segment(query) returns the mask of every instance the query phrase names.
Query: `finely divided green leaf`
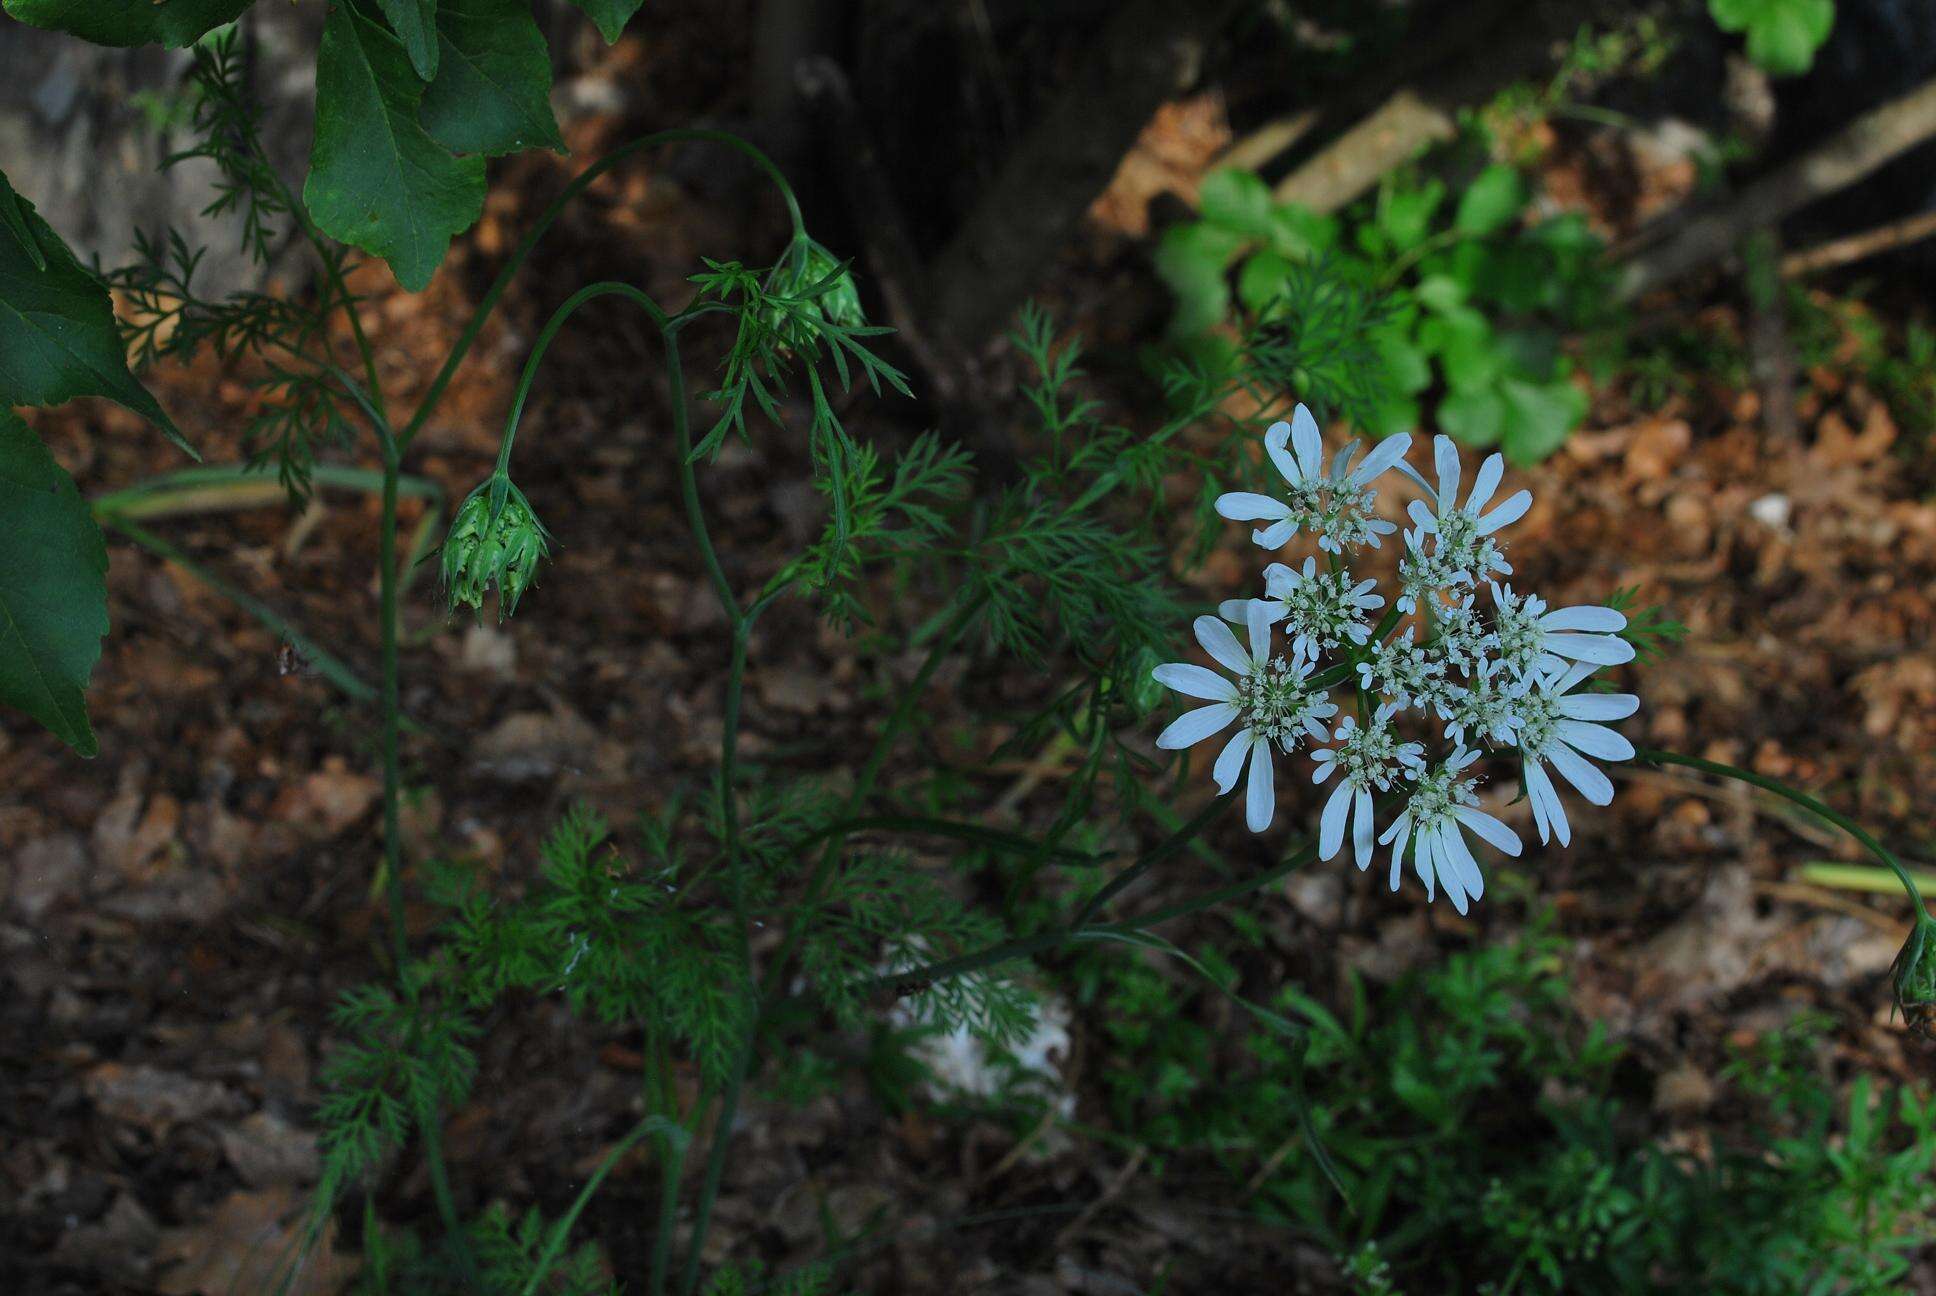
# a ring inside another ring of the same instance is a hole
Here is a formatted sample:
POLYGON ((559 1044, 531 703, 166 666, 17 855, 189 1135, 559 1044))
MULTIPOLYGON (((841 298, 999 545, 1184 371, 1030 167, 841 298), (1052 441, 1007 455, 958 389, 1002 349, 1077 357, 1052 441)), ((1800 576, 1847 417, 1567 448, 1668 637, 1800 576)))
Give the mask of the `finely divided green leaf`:
POLYGON ((17 219, 0 221, 0 405, 56 405, 78 396, 105 396, 144 416, 190 455, 196 454, 164 411, 129 371, 108 292, 98 279, 78 262, 54 232, 0 172, 0 208, 9 209, 17 219))
POLYGON ((429 284, 453 236, 472 225, 481 211, 486 189, 482 158, 458 158, 424 131, 417 118, 424 87, 397 38, 344 4, 329 14, 317 63, 318 99, 316 136, 303 196, 318 226, 332 236, 386 259, 404 288, 417 292, 429 284))
POLYGON ((423 94, 420 119, 428 134, 453 152, 496 156, 538 146, 565 152, 550 105, 551 69, 549 53, 526 0, 442 0, 437 16, 440 53, 439 72, 423 94))
POLYGON ((438 16, 438 0, 375 0, 404 49, 420 78, 427 82, 435 78, 439 68, 438 16))
POLYGON ((7 558, 0 565, 0 703, 23 710, 82 755, 91 758, 99 749, 85 709, 85 688, 109 626, 106 602, 107 549, 101 533, 73 482, 21 418, 9 410, 0 410, 0 515, 8 522, 7 558))
POLYGON ((608 43, 615 43, 627 22, 643 4, 643 0, 573 0, 574 4, 591 17, 608 43))
POLYGON ((33 0, 4 0, 4 11, 16 19, 35 27, 66 32, 96 44, 122 47, 159 43, 172 48, 187 48, 212 29, 236 19, 254 0, 33 0))

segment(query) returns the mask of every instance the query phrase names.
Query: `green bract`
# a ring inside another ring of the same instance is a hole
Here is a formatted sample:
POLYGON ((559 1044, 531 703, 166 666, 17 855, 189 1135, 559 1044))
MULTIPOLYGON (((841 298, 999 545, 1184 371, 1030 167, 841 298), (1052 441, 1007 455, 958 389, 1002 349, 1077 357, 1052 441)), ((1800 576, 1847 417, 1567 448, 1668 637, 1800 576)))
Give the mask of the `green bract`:
POLYGON ((1936 1020, 1936 923, 1924 913, 1919 915, 1916 923, 1893 965, 1893 988, 1897 1006, 1920 1029, 1928 1031, 1932 1020, 1936 1020))
POLYGON ((540 564, 549 554, 549 535, 521 492, 502 474, 493 476, 469 495, 457 511, 443 549, 442 574, 451 612, 463 605, 480 612, 486 594, 495 584, 499 595, 499 617, 514 615, 521 596, 532 583, 540 564))
MULTIPOLYGON (((816 242, 807 238, 780 268, 774 291, 781 295, 811 299, 822 318, 849 329, 866 323, 854 280, 841 261, 816 242)), ((808 340, 808 327, 791 318, 784 309, 772 305, 765 314, 768 326, 790 344, 797 345, 808 340)))

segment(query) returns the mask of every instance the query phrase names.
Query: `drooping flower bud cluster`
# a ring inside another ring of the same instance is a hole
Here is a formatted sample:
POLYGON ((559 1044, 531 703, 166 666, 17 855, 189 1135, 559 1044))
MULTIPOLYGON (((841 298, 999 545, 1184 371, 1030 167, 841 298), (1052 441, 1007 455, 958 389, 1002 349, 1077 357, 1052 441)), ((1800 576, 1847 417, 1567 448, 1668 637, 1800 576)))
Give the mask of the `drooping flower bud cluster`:
POLYGON ((481 612, 485 596, 494 585, 498 591, 500 619, 515 613, 518 602, 534 580, 539 566, 549 553, 549 535, 519 489, 500 473, 494 475, 469 495, 457 510, 442 551, 442 576, 451 612, 462 606, 481 612))
POLYGON ((1639 704, 1634 695, 1576 691, 1597 669, 1633 659, 1622 613, 1604 606, 1549 608, 1543 600, 1497 582, 1512 573, 1499 532, 1531 507, 1531 493, 1521 489, 1494 504, 1505 463, 1495 452, 1482 463, 1462 501, 1458 448, 1445 436, 1434 439, 1435 485, 1404 460, 1411 438, 1402 434, 1379 443, 1355 465, 1356 442, 1337 453, 1328 472, 1317 423, 1301 404, 1290 421, 1273 424, 1264 435, 1265 453, 1287 486, 1283 496, 1247 493, 1221 495, 1216 510, 1228 519, 1266 523, 1252 534, 1258 545, 1276 550, 1305 532, 1328 559, 1268 566, 1263 597, 1229 600, 1195 624, 1199 644, 1232 678, 1188 662, 1156 666, 1151 678, 1178 692, 1210 703, 1181 714, 1156 740, 1161 748, 1182 749, 1234 726, 1211 770, 1220 792, 1230 792, 1248 764, 1245 817, 1253 833, 1265 830, 1276 811, 1272 758, 1313 743, 1314 782, 1338 779, 1320 813, 1319 855, 1329 860, 1341 849, 1349 826, 1359 868, 1368 867, 1376 844, 1390 845, 1390 885, 1396 890, 1407 857, 1431 897, 1441 885, 1461 913, 1483 893, 1484 879, 1465 832, 1510 855, 1522 850, 1518 834, 1479 806, 1480 774, 1471 768, 1485 754, 1518 758, 1520 782, 1541 841, 1570 842, 1570 827, 1552 772, 1597 806, 1610 802, 1613 786, 1592 760, 1630 759, 1633 746, 1604 723, 1632 716, 1639 704), (1374 629, 1369 617, 1386 604, 1373 579, 1357 577, 1345 562, 1399 528, 1377 514, 1375 480, 1395 468, 1424 492, 1408 506, 1395 600, 1374 629), (1440 756, 1428 761, 1426 742, 1401 740, 1395 727, 1403 718, 1437 740, 1440 756), (1339 710, 1331 691, 1353 689, 1356 713, 1326 727, 1339 710), (1396 795, 1395 813, 1379 834, 1377 800, 1396 795), (1270 636, 1282 630, 1289 654, 1274 653, 1270 636), (1247 630, 1248 646, 1239 646, 1232 624, 1247 630))

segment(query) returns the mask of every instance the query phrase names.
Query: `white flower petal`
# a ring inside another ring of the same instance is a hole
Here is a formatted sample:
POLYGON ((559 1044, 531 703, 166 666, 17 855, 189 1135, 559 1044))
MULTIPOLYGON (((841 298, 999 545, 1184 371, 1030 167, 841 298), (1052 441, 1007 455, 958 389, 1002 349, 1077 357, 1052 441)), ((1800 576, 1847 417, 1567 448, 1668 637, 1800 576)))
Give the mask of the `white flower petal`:
POLYGON ((1219 515, 1227 519, 1236 521, 1277 520, 1287 518, 1291 511, 1289 505, 1269 496, 1248 492, 1233 492, 1220 495, 1215 502, 1215 508, 1219 515))
POLYGON ((1322 477, 1323 447, 1320 432, 1313 415, 1304 404, 1299 403, 1293 412, 1292 425, 1292 445, 1298 462, 1306 479, 1322 477))
POLYGON ((1539 627, 1548 631, 1571 631, 1604 634, 1613 634, 1625 628, 1628 619, 1621 612, 1604 606, 1576 605, 1549 611, 1538 618, 1539 627))
POLYGON ((1609 805, 1614 795, 1614 789, 1609 779, 1596 767, 1564 744, 1550 744, 1543 754, 1563 777, 1575 787, 1589 803, 1599 806, 1609 805))
POLYGON ((1253 670, 1261 670, 1267 665, 1270 658, 1270 629, 1274 619, 1270 614, 1269 605, 1262 600, 1252 600, 1248 610, 1247 625, 1250 655, 1253 670))
POLYGON ((1155 740, 1158 748, 1169 750, 1178 750, 1189 747, 1227 727, 1238 715, 1237 707, 1228 703, 1218 703, 1185 712, 1170 723, 1155 740))
POLYGON ((1434 437, 1434 458, 1438 481, 1436 495, 1439 513, 1449 513, 1457 507, 1457 491, 1461 473, 1459 451, 1450 437, 1441 434, 1434 437))
POLYGON ((1152 672, 1152 677, 1159 683, 1186 696, 1219 702, 1234 702, 1239 695, 1236 687, 1230 681, 1203 667, 1192 663, 1168 663, 1157 666, 1152 672))
POLYGON ((1495 848, 1510 856, 1519 856, 1523 845, 1512 829, 1492 815, 1469 806, 1458 806, 1453 809, 1453 814, 1459 822, 1495 848))
POLYGON ((1635 749, 1625 736, 1605 726, 1561 718, 1554 731, 1562 742, 1586 755, 1607 761, 1623 761, 1634 758, 1635 749))
POLYGON ((1377 478, 1401 460, 1410 447, 1410 435, 1405 433, 1399 433, 1381 441, 1368 452, 1364 460, 1349 475, 1348 480, 1352 485, 1362 486, 1377 478))
POLYGON ((1274 813, 1274 775, 1269 742, 1259 736, 1254 743, 1246 792, 1246 823, 1251 833, 1261 833, 1268 828, 1274 813))
POLYGON ((1276 522, 1266 528, 1252 532, 1253 541, 1259 546, 1268 549, 1281 548, 1297 532, 1298 524, 1293 520, 1287 518, 1276 522))
POLYGON ((1563 847, 1570 843, 1570 826, 1557 793, 1543 767, 1536 759, 1528 758, 1523 763, 1522 776, 1529 800, 1533 803, 1536 823, 1542 844, 1555 837, 1563 847))
POLYGON ((1353 841, 1356 865, 1362 871, 1366 869, 1372 856, 1375 830, 1373 799, 1369 788, 1359 787, 1356 792, 1353 803, 1353 841))
POLYGON ((1476 515, 1481 512, 1492 497, 1503 476, 1504 466, 1503 456, 1496 451, 1484 460, 1476 476, 1465 506, 1466 510, 1476 515))
POLYGON ((1266 452, 1276 470, 1290 484, 1300 484, 1303 477, 1302 470, 1288 448, 1292 428, 1288 422, 1280 420, 1267 427, 1264 440, 1266 452))
POLYGON ((1342 846, 1347 820, 1347 815, 1352 803, 1352 789, 1348 780, 1341 780, 1327 800, 1322 811, 1320 827, 1319 859, 1327 861, 1334 857, 1342 846))
POLYGON ((1389 889, 1394 892, 1398 891, 1408 841, 1409 815, 1402 814, 1381 837, 1381 842, 1390 839, 1395 839, 1391 858, 1389 878, 1389 889))
POLYGON ((1435 846, 1430 831, 1422 830, 1415 834, 1412 842, 1414 854, 1413 869, 1426 888, 1428 903, 1436 899, 1438 872, 1435 846))
POLYGON ((1631 661, 1635 654, 1634 645, 1616 636, 1560 633, 1546 635, 1544 645, 1547 652, 1579 661, 1603 665, 1616 665, 1631 661))
POLYGON ((1248 676, 1252 671, 1252 662, 1237 641, 1228 624, 1216 617, 1199 616, 1192 625, 1199 643, 1221 666, 1240 676, 1248 676))
POLYGON ((1521 489, 1508 497, 1489 513, 1479 520, 1476 530, 1479 535, 1489 535, 1521 518, 1531 508, 1532 496, 1529 490, 1521 489))
POLYGON ((1633 694, 1583 694, 1562 697, 1556 705, 1560 715, 1574 720, 1607 722, 1626 719, 1635 714, 1639 706, 1639 699, 1633 694))
POLYGON ((1213 768, 1213 779, 1220 793, 1228 793, 1234 786, 1243 769, 1244 760, 1251 748, 1255 735, 1249 728, 1242 728, 1226 744, 1215 761, 1213 768))

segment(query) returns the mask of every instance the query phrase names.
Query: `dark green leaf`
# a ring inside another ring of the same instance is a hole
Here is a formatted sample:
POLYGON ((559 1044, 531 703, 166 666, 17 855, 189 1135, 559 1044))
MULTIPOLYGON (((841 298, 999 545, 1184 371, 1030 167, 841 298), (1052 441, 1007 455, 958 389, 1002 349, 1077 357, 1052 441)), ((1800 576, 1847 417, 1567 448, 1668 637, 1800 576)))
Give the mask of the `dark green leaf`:
POLYGON ((1709 14, 1724 31, 1745 33, 1748 56, 1760 67, 1776 76, 1797 75, 1808 70, 1819 47, 1825 42, 1833 26, 1835 11, 1833 0, 1708 0, 1709 14))
POLYGON ((159 43, 174 49, 188 47, 212 29, 236 19, 254 0, 79 0, 4 0, 4 9, 10 16, 35 27, 66 32, 96 44, 123 47, 159 43))
POLYGON ((1202 181, 1199 192, 1199 207, 1205 219, 1225 229, 1256 239, 1268 239, 1272 233, 1270 192, 1267 185, 1254 173, 1236 168, 1226 167, 1210 173, 1202 181))
POLYGON ((571 0, 577 6, 591 17, 608 43, 616 42, 625 25, 643 4, 643 0, 571 0))
POLYGON ((1507 377, 1499 382, 1499 391, 1504 403, 1503 448, 1510 461, 1523 466, 1539 462, 1555 451, 1585 416, 1588 401, 1585 393, 1564 378, 1547 383, 1533 383, 1507 377))
POLYGON ((1299 205, 1274 206, 1270 213, 1270 237, 1272 245, 1278 252, 1290 257, 1305 258, 1335 248, 1338 239, 1339 223, 1335 216, 1322 215, 1299 205))
POLYGON ((1277 252, 1267 249, 1256 253, 1246 259, 1238 275, 1238 295, 1245 308, 1253 314, 1262 314, 1284 291, 1287 280, 1292 271, 1293 262, 1277 252))
POLYGON ((0 405, 56 405, 78 396, 105 396, 144 416, 191 456, 195 453, 157 402, 129 371, 108 292, 72 255, 61 240, 0 173, 0 206, 11 210, 19 220, 0 222, 0 405))
POLYGON ((1497 388, 1487 387, 1450 392, 1440 403, 1436 415, 1441 431, 1467 446, 1479 447, 1492 445, 1500 439, 1505 412, 1504 402, 1497 388))
POLYGON ((318 100, 316 134, 304 198, 318 226, 332 236, 386 259, 403 287, 416 292, 429 285, 453 235, 469 227, 481 211, 485 192, 483 159, 457 158, 424 131, 417 118, 423 87, 396 37, 343 4, 332 11, 325 28, 317 65, 318 100))
POLYGON ((0 564, 0 703, 23 710, 83 756, 92 757, 99 750, 85 709, 85 689, 108 627, 106 588, 107 553, 103 536, 73 482, 21 418, 9 410, 0 410, 0 514, 9 525, 7 560, 0 564))
POLYGON ((528 0, 442 0, 437 16, 441 70, 423 94, 420 119, 428 134, 453 152, 494 156, 540 146, 564 152, 550 105, 551 65, 546 43, 531 14, 528 0))
POLYGON ((1423 242, 1429 233, 1431 220, 1444 195, 1444 185, 1434 178, 1418 188, 1390 188, 1383 194, 1377 216, 1377 225, 1390 241, 1390 251, 1401 252, 1411 250, 1423 242))
POLYGON ((1468 307, 1459 307, 1427 319, 1420 327, 1418 336, 1421 346, 1438 356, 1448 385, 1457 391, 1489 386, 1501 372, 1505 361, 1492 328, 1483 315, 1468 307))
POLYGON ((1524 202, 1524 193, 1519 172, 1507 164, 1490 165, 1476 177, 1461 196, 1455 219, 1455 228, 1469 236, 1484 236, 1496 232, 1515 218, 1524 202))
POLYGON ((1230 289, 1224 273, 1229 259, 1242 244, 1242 237, 1201 220, 1169 227, 1160 241, 1154 257, 1155 271, 1177 297, 1178 309, 1171 325, 1172 337, 1183 338, 1201 334, 1224 320, 1230 308, 1230 289))
POLYGON ((428 82, 436 77, 439 64, 438 29, 438 0, 375 0, 391 28, 404 48, 420 78, 428 82))

